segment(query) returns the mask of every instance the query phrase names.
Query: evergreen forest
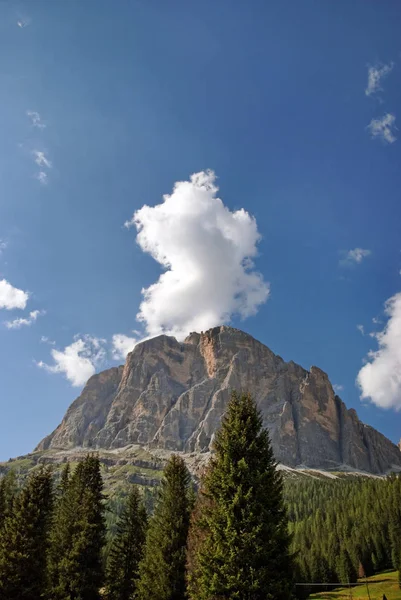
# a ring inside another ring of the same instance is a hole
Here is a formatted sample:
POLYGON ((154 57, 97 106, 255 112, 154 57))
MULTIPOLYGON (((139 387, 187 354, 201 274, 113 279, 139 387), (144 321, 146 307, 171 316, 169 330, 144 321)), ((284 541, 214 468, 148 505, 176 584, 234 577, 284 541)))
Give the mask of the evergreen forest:
POLYGON ((123 498, 107 497, 104 491, 99 458, 92 452, 73 469, 67 463, 59 474, 50 466, 36 466, 21 485, 12 470, 0 478, 0 600, 215 600, 219 599, 254 600, 284 600, 303 598, 337 584, 352 585, 358 580, 387 569, 401 570, 401 477, 394 475, 384 478, 347 476, 331 479, 305 476, 287 477, 277 470, 268 434, 262 427, 262 419, 251 396, 233 394, 220 430, 215 437, 214 454, 200 480, 194 483, 180 455, 172 455, 165 468, 162 482, 151 502, 149 493, 132 483, 123 498))

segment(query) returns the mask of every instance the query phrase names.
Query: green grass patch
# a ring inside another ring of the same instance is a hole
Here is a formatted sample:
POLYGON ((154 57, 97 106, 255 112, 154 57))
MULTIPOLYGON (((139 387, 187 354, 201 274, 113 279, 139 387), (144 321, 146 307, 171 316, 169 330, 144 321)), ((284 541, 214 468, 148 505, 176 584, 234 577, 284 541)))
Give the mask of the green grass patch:
POLYGON ((1 463, 0 466, 4 468, 6 471, 13 470, 16 472, 20 471, 24 473, 31 469, 35 464, 33 460, 29 458, 23 458, 9 461, 1 463))
MULTIPOLYGON (((369 593, 366 585, 362 585, 350 588, 339 588, 331 592, 322 592, 312 595, 308 598, 318 600, 348 600, 352 599, 365 600, 378 600, 382 600, 384 594, 388 600, 401 600, 401 590, 398 584, 398 571, 391 571, 378 574, 367 579, 369 593)), ((366 580, 360 580, 360 583, 364 583, 366 580)))

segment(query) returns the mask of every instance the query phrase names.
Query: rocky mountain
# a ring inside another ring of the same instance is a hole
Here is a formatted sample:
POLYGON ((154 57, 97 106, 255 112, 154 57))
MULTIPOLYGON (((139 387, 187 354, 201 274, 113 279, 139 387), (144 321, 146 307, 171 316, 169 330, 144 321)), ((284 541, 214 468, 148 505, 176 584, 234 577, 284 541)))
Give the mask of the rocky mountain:
POLYGON ((335 393, 327 375, 315 366, 308 371, 291 361, 287 363, 268 348, 244 332, 223 325, 203 333, 191 333, 183 343, 164 335, 142 342, 128 355, 124 366, 109 369, 91 377, 81 394, 72 404, 58 428, 40 443, 36 450, 84 448, 117 449, 133 444, 152 449, 200 454, 210 451, 214 434, 219 425, 232 389, 251 392, 262 413, 265 426, 269 429, 276 457, 283 465, 336 470, 340 468, 355 469, 372 473, 383 473, 393 469, 401 470, 401 450, 383 435, 361 422, 353 409, 349 410, 335 393))

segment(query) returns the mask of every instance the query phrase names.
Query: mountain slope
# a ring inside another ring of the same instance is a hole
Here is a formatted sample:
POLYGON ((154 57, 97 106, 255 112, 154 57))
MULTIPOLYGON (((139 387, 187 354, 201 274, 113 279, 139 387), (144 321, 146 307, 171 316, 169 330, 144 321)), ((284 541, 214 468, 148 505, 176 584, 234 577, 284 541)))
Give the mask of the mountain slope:
POLYGON ((335 469, 342 465, 371 473, 382 473, 392 469, 401 469, 401 453, 398 447, 374 429, 360 422, 354 409, 348 410, 334 391, 326 374, 315 366, 308 371, 293 362, 286 363, 265 346, 244 332, 222 325, 201 334, 191 333, 183 344, 171 337, 161 336, 142 342, 128 355, 124 367, 113 368, 91 377, 81 394, 70 407, 58 428, 38 445, 37 450, 80 447, 111 449, 137 444, 151 448, 200 453, 210 450, 214 433, 218 427, 232 389, 251 392, 262 412, 265 426, 269 428, 277 461, 292 467, 303 465, 312 468, 335 469))

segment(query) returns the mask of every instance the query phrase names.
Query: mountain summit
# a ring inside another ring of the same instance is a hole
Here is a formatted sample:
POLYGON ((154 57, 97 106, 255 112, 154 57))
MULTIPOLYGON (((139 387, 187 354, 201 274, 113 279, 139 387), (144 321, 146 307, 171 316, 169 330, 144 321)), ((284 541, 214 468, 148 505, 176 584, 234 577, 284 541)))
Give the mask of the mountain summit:
POLYGON ((399 448, 378 431, 360 421, 355 410, 349 410, 335 393, 327 375, 315 366, 308 371, 291 361, 287 363, 264 345, 242 331, 224 325, 201 333, 191 333, 182 344, 174 338, 163 335, 142 342, 128 355, 124 366, 109 369, 91 377, 79 397, 72 403, 60 425, 38 445, 37 450, 83 447, 109 449, 138 444, 146 447, 203 454, 211 449, 214 433, 220 424, 231 390, 250 391, 262 412, 265 426, 269 429, 277 461, 289 466, 327 469, 346 468, 378 473, 401 468, 401 453, 399 448))

